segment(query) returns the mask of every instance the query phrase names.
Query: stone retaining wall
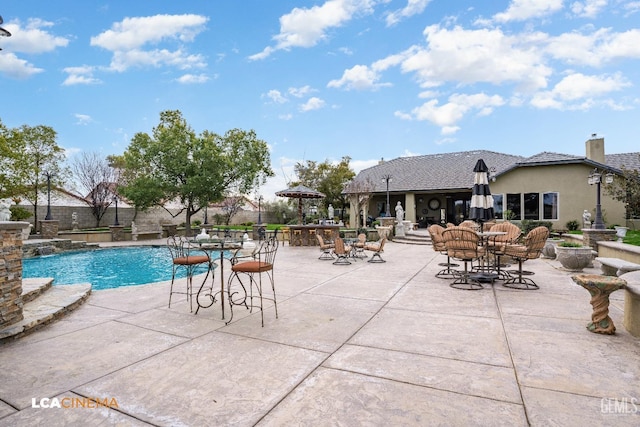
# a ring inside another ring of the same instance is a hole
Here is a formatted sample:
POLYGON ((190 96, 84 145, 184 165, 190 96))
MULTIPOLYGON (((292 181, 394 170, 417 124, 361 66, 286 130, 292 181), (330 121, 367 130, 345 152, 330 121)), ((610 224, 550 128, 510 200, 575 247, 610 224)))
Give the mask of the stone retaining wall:
POLYGON ((3 222, 0 222, 0 329, 23 320, 22 281, 22 229, 29 225, 23 222, 3 222))

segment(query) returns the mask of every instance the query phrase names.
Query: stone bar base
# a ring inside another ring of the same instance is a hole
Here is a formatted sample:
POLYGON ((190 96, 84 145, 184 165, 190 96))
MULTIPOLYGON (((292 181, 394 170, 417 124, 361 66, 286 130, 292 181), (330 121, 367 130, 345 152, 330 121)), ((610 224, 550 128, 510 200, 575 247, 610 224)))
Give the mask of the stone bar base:
POLYGON ((22 281, 22 230, 30 224, 24 222, 4 221, 0 223, 0 329, 23 320, 22 281))
POLYGON ((41 237, 44 239, 53 239, 57 238, 59 229, 59 220, 40 220, 41 237))
POLYGON ((584 246, 588 246, 592 248, 596 251, 598 251, 598 241, 614 241, 617 239, 616 230, 604 229, 603 230, 597 229, 582 229, 583 235, 583 242, 584 246))
POLYGON ((111 238, 113 242, 117 242, 126 240, 125 239, 124 228, 124 226, 117 225, 119 226, 114 225, 110 226, 109 226, 111 233, 111 238))

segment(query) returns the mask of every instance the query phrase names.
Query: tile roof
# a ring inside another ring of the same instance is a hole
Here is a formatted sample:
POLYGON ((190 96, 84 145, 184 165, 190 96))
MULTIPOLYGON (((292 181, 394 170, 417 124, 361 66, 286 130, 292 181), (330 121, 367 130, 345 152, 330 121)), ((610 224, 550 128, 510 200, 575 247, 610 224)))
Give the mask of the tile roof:
POLYGON ((386 183, 383 177, 387 175, 391 176, 389 187, 389 192, 422 191, 470 189, 473 185, 474 174, 473 169, 478 159, 482 158, 490 169, 494 167, 497 174, 525 158, 518 156, 483 150, 470 151, 407 157, 402 157, 387 161, 384 161, 377 165, 363 170, 356 176, 355 180, 360 181, 369 180, 373 186, 372 192, 386 192, 386 183))
MULTIPOLYGON (((373 188, 371 192, 377 193, 386 191, 386 183, 384 177, 390 174, 389 191, 394 192, 448 190, 467 190, 472 188, 474 179, 473 168, 478 159, 482 158, 490 169, 495 168, 493 172, 496 176, 519 167, 560 164, 585 163, 597 168, 602 165, 583 156, 549 152, 542 152, 527 158, 519 156, 484 150, 470 151, 407 157, 402 157, 387 161, 382 161, 377 165, 363 170, 353 179, 360 182, 369 180, 373 188)), ((635 169, 640 170, 640 153, 631 153, 611 154, 605 156, 606 165, 619 170, 624 166, 628 169, 635 169)))

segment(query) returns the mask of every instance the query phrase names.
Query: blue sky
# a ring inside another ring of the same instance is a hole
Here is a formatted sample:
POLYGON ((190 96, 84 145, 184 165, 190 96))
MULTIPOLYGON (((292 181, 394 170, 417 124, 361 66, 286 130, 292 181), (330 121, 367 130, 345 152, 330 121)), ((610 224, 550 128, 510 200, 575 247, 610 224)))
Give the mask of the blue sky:
POLYGON ((346 0, 92 1, 4 0, 0 11, 11 38, 0 38, 0 118, 7 127, 47 125, 58 131, 58 144, 66 149, 70 158, 82 151, 121 155, 136 132, 150 132, 163 110, 178 109, 197 132, 208 130, 221 134, 232 128, 252 129, 269 144, 276 177, 260 190, 267 199, 288 184, 296 161, 336 159, 349 155, 356 172, 384 158, 481 149, 528 156, 544 151, 584 155, 584 143, 594 132, 605 138, 606 153, 638 152, 640 84, 640 1, 602 0, 567 0, 457 1, 431 0, 346 0))

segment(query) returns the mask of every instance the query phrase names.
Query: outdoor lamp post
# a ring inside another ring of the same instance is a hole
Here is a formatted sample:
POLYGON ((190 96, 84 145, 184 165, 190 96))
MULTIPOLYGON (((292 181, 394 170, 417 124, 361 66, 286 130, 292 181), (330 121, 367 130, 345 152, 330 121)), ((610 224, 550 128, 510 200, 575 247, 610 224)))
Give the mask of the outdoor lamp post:
POLYGON ((259 208, 258 220, 258 224, 262 224, 261 213, 261 206, 262 196, 259 196, 258 200, 259 208))
POLYGON ((113 200, 115 203, 115 215, 114 226, 119 226, 118 211, 118 203, 119 199, 117 195, 115 195, 113 196, 113 200))
POLYGON ((391 216, 390 210, 389 191, 389 183, 391 180, 391 175, 387 174, 382 177, 382 180, 386 182, 386 210, 385 214, 386 218, 391 216))
MULTIPOLYGON (((602 215, 601 202, 601 192, 602 174, 595 168, 588 177, 588 185, 596 185, 597 192, 596 207, 596 215, 595 220, 593 224, 593 229, 598 229, 600 230, 605 229, 605 226, 602 215)), ((604 177, 604 182, 608 184, 613 182, 613 173, 607 173, 604 177)))
POLYGON ((43 173, 44 175, 47 179, 47 213, 45 217, 45 220, 52 220, 51 207, 51 179, 55 174, 49 171, 44 171, 43 173))

